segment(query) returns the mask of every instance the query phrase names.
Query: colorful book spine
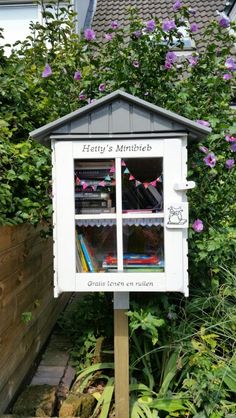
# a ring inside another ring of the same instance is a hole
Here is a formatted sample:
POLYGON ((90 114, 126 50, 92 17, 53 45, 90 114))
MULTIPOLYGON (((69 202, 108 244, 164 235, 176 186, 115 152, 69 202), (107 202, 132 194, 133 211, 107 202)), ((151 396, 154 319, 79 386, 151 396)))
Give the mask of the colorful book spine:
POLYGON ((82 250, 86 261, 90 272, 95 272, 95 270, 93 266, 92 260, 88 251, 82 235, 80 233, 78 236, 79 241, 81 245, 82 250))
POLYGON ((89 270, 88 265, 87 265, 85 257, 81 247, 80 241, 79 240, 77 234, 76 235, 76 244, 78 253, 81 263, 82 267, 82 271, 84 272, 88 272, 89 270))

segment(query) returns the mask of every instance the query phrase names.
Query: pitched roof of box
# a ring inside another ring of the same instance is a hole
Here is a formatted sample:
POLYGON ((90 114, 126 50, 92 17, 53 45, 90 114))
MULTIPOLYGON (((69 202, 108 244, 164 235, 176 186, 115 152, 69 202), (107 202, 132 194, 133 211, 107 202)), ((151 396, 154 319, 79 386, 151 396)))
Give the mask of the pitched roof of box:
MULTIPOLYGON (((97 4, 95 14, 94 14, 92 26, 96 33, 98 40, 102 40, 106 31, 109 27, 111 21, 116 20, 123 26, 128 25, 128 21, 127 8, 132 7, 137 8, 139 15, 145 20, 156 17, 162 20, 166 19, 169 17, 174 16, 173 8, 174 0, 97 0, 97 4)), ((210 21, 216 18, 217 12, 222 12, 229 2, 226 0, 183 0, 183 4, 195 10, 196 14, 192 18, 192 22, 198 23, 199 31, 195 36, 195 40, 197 48, 203 47, 204 43, 204 39, 201 38, 203 29, 207 26, 210 21)))

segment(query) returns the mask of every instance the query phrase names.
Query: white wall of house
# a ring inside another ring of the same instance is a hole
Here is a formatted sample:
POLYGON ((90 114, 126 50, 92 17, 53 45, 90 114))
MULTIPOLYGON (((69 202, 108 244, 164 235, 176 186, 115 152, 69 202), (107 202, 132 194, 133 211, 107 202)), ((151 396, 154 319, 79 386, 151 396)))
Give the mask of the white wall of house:
MULTIPOLYGON (((12 44, 18 40, 24 40, 29 33, 30 33, 29 28, 30 22, 42 21, 41 13, 41 9, 39 5, 35 4, 34 0, 10 0, 6 1, 0 0, 0 28, 4 28, 4 40, 0 40, 0 44, 5 44, 7 43, 12 44)), ((95 3, 94 1, 86 0, 71 0, 74 8, 78 15, 77 32, 83 30, 86 20, 88 16, 92 16, 93 12, 93 6, 95 3)))

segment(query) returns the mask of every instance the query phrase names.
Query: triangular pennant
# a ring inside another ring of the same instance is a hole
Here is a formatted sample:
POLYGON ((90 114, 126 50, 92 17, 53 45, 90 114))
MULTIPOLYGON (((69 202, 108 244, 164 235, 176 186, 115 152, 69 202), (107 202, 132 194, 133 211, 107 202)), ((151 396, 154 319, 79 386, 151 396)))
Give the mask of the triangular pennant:
POLYGON ((97 185, 92 185, 92 190, 95 191, 97 190, 97 185))
POLYGON ((82 186, 83 190, 85 190, 88 186, 89 185, 85 182, 84 181, 82 186))
POLYGON ((109 172, 111 173, 115 173, 115 166, 112 166, 109 172))
POLYGON ((76 185, 79 185, 81 182, 79 178, 77 176, 76 178, 76 182, 75 180, 76 185))
POLYGON ((157 180, 153 180, 155 181, 150 182, 150 186, 151 185, 155 187, 157 182, 157 180))
POLYGON ((124 174, 129 174, 130 172, 128 168, 126 167, 125 171, 124 169, 124 174))
POLYGON ((146 189, 149 185, 149 183, 148 182, 144 182, 143 185, 145 188, 146 189))
POLYGON ((142 183, 140 181, 136 180, 135 181, 135 187, 137 187, 142 183))
POLYGON ((104 187, 105 187, 106 184, 105 181, 102 181, 98 183, 99 186, 104 187))
POLYGON ((129 179, 130 180, 135 180, 135 178, 131 173, 129 179))
POLYGON ((109 181, 111 180, 111 177, 108 175, 107 175, 104 180, 109 181))
POLYGON ((121 160, 121 166, 126 166, 126 164, 124 160, 121 160))

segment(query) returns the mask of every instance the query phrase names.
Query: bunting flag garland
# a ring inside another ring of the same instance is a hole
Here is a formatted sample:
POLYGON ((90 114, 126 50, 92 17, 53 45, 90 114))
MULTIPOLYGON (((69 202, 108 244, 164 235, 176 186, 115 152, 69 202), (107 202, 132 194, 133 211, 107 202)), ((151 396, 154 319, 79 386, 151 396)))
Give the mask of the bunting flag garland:
MULTIPOLYGON (((99 181, 98 179, 98 184, 90 184, 85 181, 80 179, 75 172, 75 185, 77 186, 81 185, 83 190, 87 189, 87 187, 91 187, 94 191, 96 191, 98 186, 102 187, 111 186, 115 186, 116 182, 113 175, 116 172, 114 164, 109 171, 109 173, 105 176, 103 180, 99 181)), ((149 182, 142 182, 136 179, 134 175, 130 173, 130 172, 124 161, 125 160, 121 160, 121 165, 125 168, 123 172, 123 174, 129 174, 129 181, 135 181, 134 185, 135 185, 136 189, 139 185, 143 185, 146 190, 150 184, 155 188, 157 184, 158 183, 162 183, 163 181, 163 176, 161 175, 157 178, 156 179, 149 182)))

